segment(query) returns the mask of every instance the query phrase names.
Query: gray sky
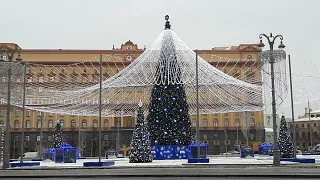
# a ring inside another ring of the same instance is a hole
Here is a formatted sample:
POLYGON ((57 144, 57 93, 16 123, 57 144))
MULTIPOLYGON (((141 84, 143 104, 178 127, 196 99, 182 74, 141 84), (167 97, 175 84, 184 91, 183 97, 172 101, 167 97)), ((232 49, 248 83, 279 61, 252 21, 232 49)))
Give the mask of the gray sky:
MULTIPOLYGON (((294 74, 317 76, 317 78, 305 78, 298 76, 294 76, 294 93, 303 94, 307 91, 299 86, 309 87, 313 89, 320 89, 320 76, 318 72, 320 68, 320 61, 318 60, 319 38, 317 34, 320 30, 320 14, 318 10, 320 4, 320 0, 230 0, 226 1, 220 0, 116 0, 21 0, 1 0, 1 12, 2 18, 0 32, 0 42, 17 42, 22 48, 29 49, 33 48, 46 49, 111 49, 113 43, 117 47, 129 39, 138 44, 142 48, 144 44, 148 47, 164 27, 164 16, 168 11, 171 15, 172 28, 188 46, 194 49, 210 49, 215 46, 233 45, 233 44, 258 42, 259 33, 279 33, 283 35, 287 53, 292 56, 292 70, 294 74)), ((307 93, 305 98, 320 98, 319 94, 307 93)), ((304 104, 296 110, 297 114, 303 112, 304 104)), ((312 102, 312 109, 316 108, 317 104, 312 102)))

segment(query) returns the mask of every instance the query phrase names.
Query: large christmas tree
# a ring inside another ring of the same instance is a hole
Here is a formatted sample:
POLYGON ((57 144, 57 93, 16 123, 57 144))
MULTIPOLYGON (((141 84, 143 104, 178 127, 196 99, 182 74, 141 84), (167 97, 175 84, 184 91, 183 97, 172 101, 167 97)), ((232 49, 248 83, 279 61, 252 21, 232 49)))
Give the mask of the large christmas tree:
POLYGON ((153 158, 151 151, 151 143, 149 138, 149 134, 147 130, 147 127, 145 123, 144 118, 142 107, 142 103, 140 99, 138 110, 136 126, 132 136, 132 140, 130 145, 130 149, 129 162, 132 163, 139 163, 152 162, 153 158))
POLYGON ((62 128, 59 122, 59 120, 56 125, 53 137, 52 146, 52 148, 60 148, 63 142, 62 133, 62 128))
MULTIPOLYGON (((189 145, 191 142, 193 134, 191 129, 191 125, 186 97, 186 95, 183 84, 174 83, 173 80, 178 83, 181 79, 180 67, 177 61, 177 56, 175 46, 171 33, 167 33, 164 37, 160 51, 160 58, 158 61, 158 77, 157 82, 154 86, 151 93, 149 109, 149 113, 147 118, 150 135, 151 145, 189 145), (175 74, 171 73, 170 68, 175 68, 175 74)), ((170 31, 171 26, 167 18, 166 21, 165 30, 170 31)))
POLYGON ((280 152, 281 157, 284 158, 293 158, 294 154, 293 149, 293 144, 291 136, 289 132, 288 131, 287 124, 284 116, 281 117, 281 118, 279 134, 278 141, 278 145, 280 152))

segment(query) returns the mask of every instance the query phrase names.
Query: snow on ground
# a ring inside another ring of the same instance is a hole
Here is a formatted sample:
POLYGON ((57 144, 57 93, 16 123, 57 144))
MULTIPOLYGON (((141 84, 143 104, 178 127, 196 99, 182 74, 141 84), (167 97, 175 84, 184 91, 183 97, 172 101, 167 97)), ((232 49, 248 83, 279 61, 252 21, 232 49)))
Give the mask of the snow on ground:
MULTIPOLYGON (((244 158, 236 157, 209 157, 210 161, 209 160, 209 164, 224 165, 243 164, 243 165, 247 164, 266 165, 270 165, 274 162, 272 157, 267 157, 255 156, 254 158, 242 159, 244 158)), ((127 158, 119 158, 117 159, 102 159, 102 161, 115 161, 115 165, 113 166, 120 167, 146 167, 169 166, 177 166, 175 167, 182 166, 183 164, 187 164, 187 159, 177 160, 155 160, 151 163, 129 163, 129 159, 127 158)), ((71 167, 69 168, 76 167, 82 167, 84 162, 96 162, 99 160, 97 159, 81 159, 76 161, 78 162, 76 163, 58 163, 43 161, 45 162, 40 162, 40 166, 45 167, 62 167, 66 168, 71 167)), ((316 164, 320 164, 320 155, 311 156, 307 156, 297 155, 298 158, 315 158, 316 160, 316 164)), ((286 162, 280 162, 283 164, 296 164, 298 163, 286 162)))

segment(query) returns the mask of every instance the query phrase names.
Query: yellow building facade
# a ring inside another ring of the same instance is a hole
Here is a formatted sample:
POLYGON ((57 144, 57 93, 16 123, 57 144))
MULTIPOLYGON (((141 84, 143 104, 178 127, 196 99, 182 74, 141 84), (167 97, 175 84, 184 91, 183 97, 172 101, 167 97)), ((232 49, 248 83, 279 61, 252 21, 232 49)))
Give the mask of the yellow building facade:
MULTIPOLYGON (((36 63, 48 65, 66 65, 79 62, 84 62, 94 58, 99 58, 100 54, 109 55, 117 58, 113 59, 114 63, 125 63, 126 66, 136 59, 143 53, 145 49, 141 49, 135 44, 129 40, 120 46, 120 48, 113 48, 109 50, 79 50, 57 49, 22 49, 20 53, 24 63, 36 63)), ((241 44, 237 46, 225 47, 218 47, 207 50, 198 50, 198 54, 206 61, 232 76, 245 80, 251 78, 258 82, 260 79, 260 72, 249 70, 249 68, 257 68, 257 61, 258 54, 261 50, 257 44, 241 44)), ((25 117, 24 131, 26 132, 26 137, 29 134, 33 136, 25 139, 35 139, 37 142, 39 138, 37 134, 41 127, 43 131, 48 133, 47 141, 50 142, 50 132, 52 135, 57 119, 63 124, 63 130, 66 134, 74 132, 83 131, 92 132, 92 139, 98 130, 98 117, 62 115, 57 114, 43 113, 30 110, 26 110, 25 117)), ((204 114, 200 115, 201 139, 207 143, 213 144, 214 138, 218 139, 215 132, 221 130, 237 131, 241 129, 242 120, 244 116, 245 112, 239 112, 235 113, 211 114, 204 114)), ((103 138, 105 149, 114 148, 114 138, 118 138, 114 134, 116 130, 117 123, 120 123, 120 131, 129 136, 122 139, 121 145, 129 145, 130 140, 130 135, 135 124, 135 117, 126 116, 124 117, 110 117, 102 119, 102 130, 105 136, 103 138)), ((27 83, 34 83, 39 84, 48 82, 57 83, 62 80, 68 82, 73 81, 72 74, 62 77, 59 74, 58 70, 52 68, 51 72, 40 73, 35 73, 34 69, 27 69, 27 83)), ((21 130, 22 113, 20 109, 16 108, 12 108, 11 115, 11 126, 12 138, 15 143, 19 141, 18 137, 21 130)), ((86 72, 94 72, 94 69, 86 70, 85 62, 83 63, 78 72, 73 72, 76 74, 85 74, 85 79, 81 80, 84 86, 88 86, 97 84, 98 80, 94 74, 89 74, 86 72)), ((264 117, 262 112, 250 112, 246 114, 249 119, 250 128, 254 129, 256 126, 263 127, 264 117)), ((0 107, 0 123, 4 125, 6 118, 6 109, 3 103, 0 107)), ((113 71, 106 73, 105 77, 111 76, 119 71, 118 68, 123 66, 114 67, 113 71)), ((80 145, 76 137, 71 140, 74 146, 80 145)), ((195 122, 196 116, 191 114, 192 126, 195 126, 195 122)), ((237 143, 231 138, 229 142, 230 146, 237 143)), ((95 63, 95 68, 99 70, 99 64, 95 63)), ((32 150, 32 144, 27 150, 32 150)), ((15 147, 10 147, 13 149, 19 149, 15 147)), ((68 141, 69 136, 65 136, 68 141)), ((229 145, 225 141, 224 145, 229 145)), ((251 140, 256 142, 255 138, 251 140)))

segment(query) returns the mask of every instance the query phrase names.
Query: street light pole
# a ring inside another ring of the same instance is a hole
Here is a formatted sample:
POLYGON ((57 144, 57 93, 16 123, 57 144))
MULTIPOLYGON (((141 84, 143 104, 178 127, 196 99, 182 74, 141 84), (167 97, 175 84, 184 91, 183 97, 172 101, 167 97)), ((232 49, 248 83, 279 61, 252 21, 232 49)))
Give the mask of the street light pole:
MULTIPOLYGON (((11 110, 10 112, 11 106, 11 82, 12 72, 11 66, 14 62, 13 63, 13 58, 16 52, 20 51, 21 48, 17 45, 15 43, 13 48, 8 45, 7 46, 5 45, 0 47, 0 53, 1 57, 0 61, 4 61, 2 55, 5 54, 6 54, 8 58, 8 62, 2 62, 5 63, 10 63, 9 66, 7 76, 8 74, 7 101, 7 112, 6 117, 5 136, 5 149, 4 153, 3 164, 2 169, 6 169, 10 167, 10 120, 11 110)), ((17 60, 16 58, 16 62, 20 63, 22 60, 19 53, 17 60)))
POLYGON ((23 96, 22 113, 21 130, 21 137, 20 152, 20 157, 21 155, 20 160, 21 165, 23 162, 24 146, 24 127, 25 111, 25 104, 26 88, 26 79, 27 81, 26 71, 27 63, 25 63, 24 66, 24 74, 23 91, 23 96))
POLYGON ((265 34, 260 34, 259 36, 260 40, 259 47, 261 47, 261 48, 265 46, 262 41, 262 38, 265 37, 268 41, 268 42, 270 49, 270 55, 271 75, 271 79, 272 91, 271 89, 272 97, 272 107, 273 127, 274 144, 273 161, 273 165, 276 166, 280 166, 280 152, 279 148, 277 144, 277 134, 276 109, 275 90, 274 68, 274 65, 275 61, 273 55, 273 49, 274 43, 277 38, 280 38, 281 41, 279 46, 277 47, 279 48, 283 48, 285 47, 283 43, 282 44, 283 37, 284 36, 280 35, 273 36, 271 32, 269 37, 265 34))
POLYGON ((291 59, 289 54, 288 56, 289 68, 290 84, 291 99, 291 103, 292 117, 292 130, 293 140, 293 144, 294 158, 296 158, 296 136, 295 127, 294 112, 293 97, 292 82, 291 66, 291 59))
POLYGON ((98 149, 99 157, 99 162, 101 162, 101 130, 102 124, 101 126, 102 120, 102 54, 100 54, 100 67, 99 72, 100 70, 99 77, 99 82, 100 80, 99 85, 100 85, 99 92, 99 151, 98 149))
POLYGON ((197 158, 200 158, 200 136, 199 125, 200 121, 199 114, 199 92, 198 85, 199 87, 198 76, 198 50, 195 51, 196 55, 196 100, 197 104, 196 113, 197 114, 196 117, 197 118, 196 125, 196 129, 197 145, 197 158))

